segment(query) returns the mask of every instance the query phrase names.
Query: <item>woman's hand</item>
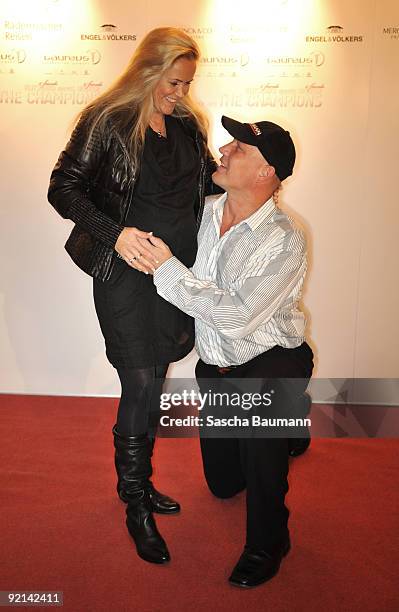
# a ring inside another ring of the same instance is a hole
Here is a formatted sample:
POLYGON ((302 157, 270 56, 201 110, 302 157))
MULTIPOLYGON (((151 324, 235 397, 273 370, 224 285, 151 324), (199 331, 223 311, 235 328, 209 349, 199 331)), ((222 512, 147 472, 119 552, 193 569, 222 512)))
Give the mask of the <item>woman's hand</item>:
POLYGON ((125 227, 120 234, 115 245, 115 249, 126 262, 129 266, 147 274, 154 272, 154 265, 157 264, 157 259, 150 249, 150 244, 147 240, 152 237, 152 232, 145 232, 133 227, 125 227))

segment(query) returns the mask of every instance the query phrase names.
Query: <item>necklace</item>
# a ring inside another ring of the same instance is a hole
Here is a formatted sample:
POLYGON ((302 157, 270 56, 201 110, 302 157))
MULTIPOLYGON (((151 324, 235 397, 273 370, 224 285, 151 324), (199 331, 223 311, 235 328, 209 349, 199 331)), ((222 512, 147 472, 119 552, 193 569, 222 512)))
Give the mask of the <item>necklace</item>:
POLYGON ((151 120, 149 124, 151 129, 156 133, 159 138, 166 138, 166 127, 164 126, 159 130, 151 124, 151 120))

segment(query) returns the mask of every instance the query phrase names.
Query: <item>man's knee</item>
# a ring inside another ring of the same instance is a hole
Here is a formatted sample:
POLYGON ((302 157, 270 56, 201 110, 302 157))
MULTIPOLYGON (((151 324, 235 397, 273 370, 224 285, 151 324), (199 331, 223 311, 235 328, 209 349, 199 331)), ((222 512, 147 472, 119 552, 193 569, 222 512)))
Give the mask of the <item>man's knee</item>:
POLYGON ((240 492, 244 490, 246 486, 245 482, 236 483, 234 484, 218 483, 206 477, 207 486, 213 495, 218 498, 223 499, 227 499, 233 497, 240 492))

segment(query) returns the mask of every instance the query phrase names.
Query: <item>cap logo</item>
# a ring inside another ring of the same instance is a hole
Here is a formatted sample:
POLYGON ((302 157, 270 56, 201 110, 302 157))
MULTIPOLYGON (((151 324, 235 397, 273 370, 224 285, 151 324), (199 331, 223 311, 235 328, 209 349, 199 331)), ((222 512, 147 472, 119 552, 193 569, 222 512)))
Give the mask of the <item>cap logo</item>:
POLYGON ((251 129, 256 136, 258 136, 262 134, 262 131, 256 123, 251 123, 253 124, 248 124, 251 129))

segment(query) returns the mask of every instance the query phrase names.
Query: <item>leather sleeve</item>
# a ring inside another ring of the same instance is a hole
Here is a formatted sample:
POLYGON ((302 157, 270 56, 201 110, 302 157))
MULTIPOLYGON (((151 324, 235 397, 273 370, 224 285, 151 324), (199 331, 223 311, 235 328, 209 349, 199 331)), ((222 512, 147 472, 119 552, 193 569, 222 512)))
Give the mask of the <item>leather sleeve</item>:
POLYGON ((216 184, 212 182, 212 174, 214 173, 218 166, 209 149, 207 149, 206 165, 204 190, 205 196, 224 193, 224 190, 216 184))
POLYGON ((63 218, 71 219, 74 223, 107 245, 113 248, 123 227, 97 208, 90 197, 92 187, 102 170, 102 166, 106 158, 107 148, 106 139, 101 128, 97 127, 90 133, 90 126, 86 117, 82 117, 75 128, 65 149, 60 155, 51 175, 48 193, 48 200, 63 218))

